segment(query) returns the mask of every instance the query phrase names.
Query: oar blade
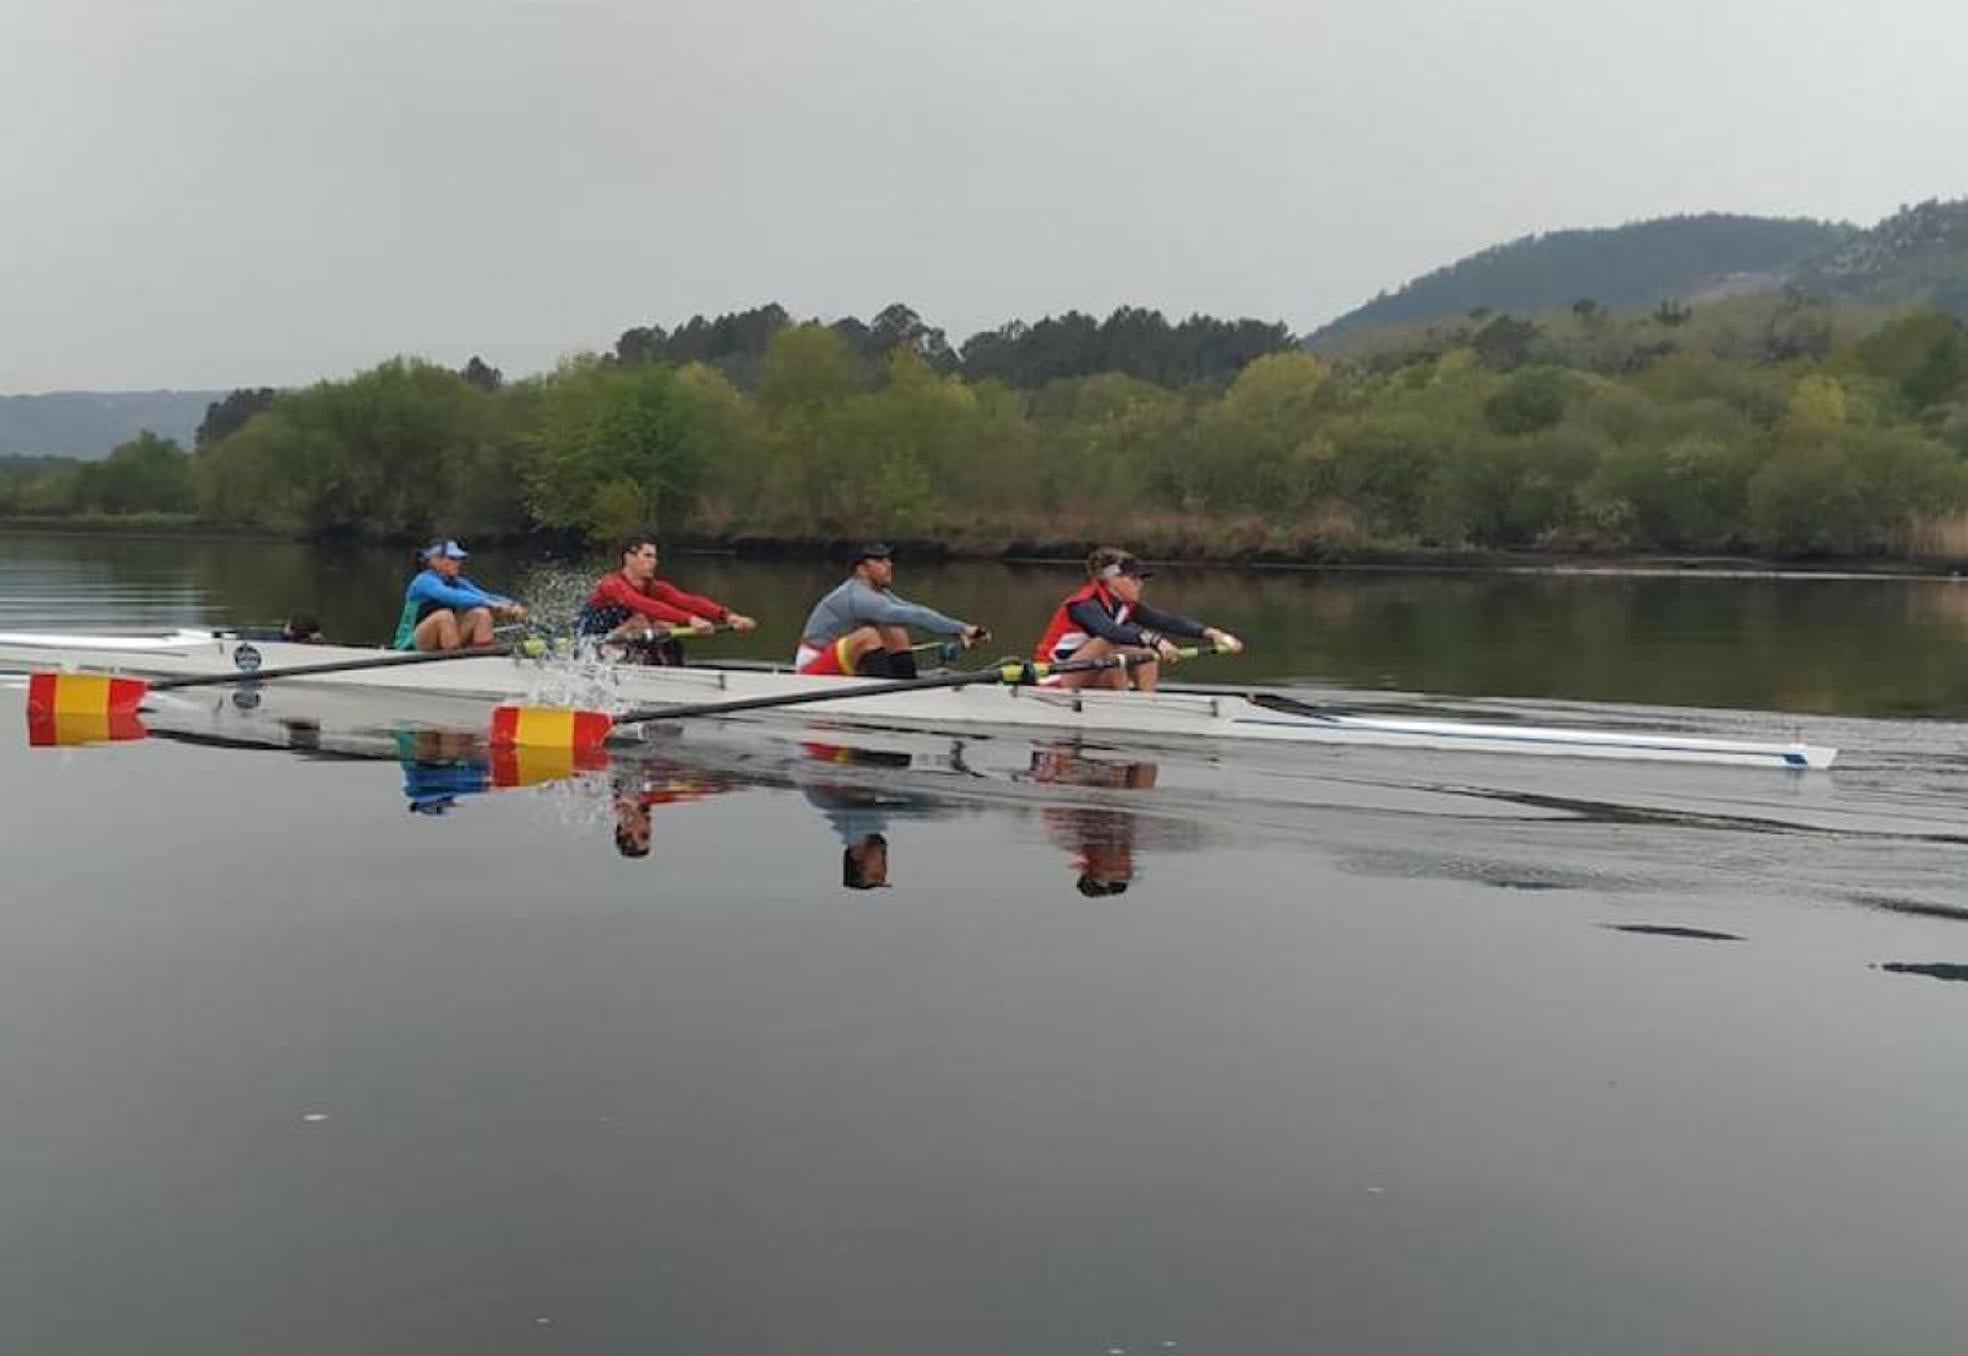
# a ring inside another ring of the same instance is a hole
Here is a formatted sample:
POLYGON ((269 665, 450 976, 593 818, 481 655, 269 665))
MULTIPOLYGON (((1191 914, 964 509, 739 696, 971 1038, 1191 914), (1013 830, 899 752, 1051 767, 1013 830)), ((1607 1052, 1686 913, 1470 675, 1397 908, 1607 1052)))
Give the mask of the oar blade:
POLYGON ((28 717, 28 739, 31 747, 64 747, 141 739, 147 735, 147 729, 133 711, 61 712, 29 710, 28 717))
POLYGON ((607 752, 597 747, 546 747, 508 744, 495 746, 492 751, 492 784, 501 789, 521 788, 571 778, 583 772, 606 769, 611 763, 607 752))
POLYGON ((603 745, 613 727, 613 719, 604 712, 503 704, 494 711, 490 739, 494 747, 592 749, 603 745))
POLYGON ((149 689, 148 683, 140 679, 100 674, 37 672, 30 675, 27 691, 27 708, 31 716, 37 713, 51 716, 109 714, 134 715, 149 689))

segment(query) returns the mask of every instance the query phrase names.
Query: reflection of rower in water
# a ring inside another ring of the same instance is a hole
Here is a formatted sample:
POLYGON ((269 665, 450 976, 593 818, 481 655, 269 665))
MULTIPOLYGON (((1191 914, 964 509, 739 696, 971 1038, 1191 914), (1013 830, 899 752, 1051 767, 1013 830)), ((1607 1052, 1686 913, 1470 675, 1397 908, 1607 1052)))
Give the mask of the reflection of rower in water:
POLYGON ((858 550, 850 577, 820 599, 806 621, 794 665, 801 674, 907 679, 918 676, 908 632, 911 627, 959 639, 966 648, 989 635, 985 628, 954 619, 925 606, 905 600, 892 591, 893 565, 891 548, 884 543, 871 543, 858 550))
POLYGON ((756 621, 708 597, 689 593, 658 577, 659 551, 654 537, 637 534, 622 543, 620 568, 598 580, 575 620, 577 632, 649 663, 678 666, 684 662, 681 643, 667 636, 672 630, 707 634, 720 622, 738 631, 752 630, 756 621))
POLYGON ((698 800, 733 788, 731 782, 696 769, 679 768, 644 760, 618 765, 614 781, 615 847, 622 857, 634 859, 646 857, 651 853, 653 833, 652 816, 654 808, 698 800))
MULTIPOLYGON (((1169 636, 1205 640, 1230 654, 1241 651, 1243 643, 1230 633, 1195 620, 1149 606, 1141 596, 1150 573, 1135 556, 1117 547, 1103 547, 1091 553, 1086 564, 1090 580, 1061 601, 1034 652, 1035 661, 1054 664, 1074 659, 1089 660, 1121 651, 1166 662, 1175 660, 1178 649, 1169 636)), ((1159 663, 1145 662, 1123 668, 1088 670, 1056 675, 1046 682, 1071 689, 1094 687, 1125 689, 1130 683, 1144 693, 1156 689, 1159 663)))
POLYGON ((410 812, 440 816, 454 807, 459 797, 483 793, 491 786, 490 764, 484 743, 472 734, 448 731, 399 729, 394 735, 399 760, 404 776, 404 789, 410 812))
MULTIPOLYGON (((888 887, 888 829, 890 817, 898 813, 918 813, 936 804, 928 798, 869 783, 830 778, 800 779, 800 788, 806 799, 823 813, 842 844, 842 887, 859 890, 888 887)), ((871 750, 818 742, 804 742, 801 747, 807 758, 826 765, 905 769, 913 763, 907 752, 871 750)))
MULTIPOLYGON (((1125 893, 1135 876, 1133 855, 1139 819, 1131 809, 1086 806, 1047 806, 1042 813, 1048 830, 1054 840, 1074 855, 1074 865, 1079 874, 1076 887, 1083 896, 1098 897, 1125 893)), ((1113 762, 1084 758, 1071 745, 1034 751, 1030 776, 1035 783, 1120 790, 1148 790, 1157 785, 1158 765, 1145 762, 1113 762)))

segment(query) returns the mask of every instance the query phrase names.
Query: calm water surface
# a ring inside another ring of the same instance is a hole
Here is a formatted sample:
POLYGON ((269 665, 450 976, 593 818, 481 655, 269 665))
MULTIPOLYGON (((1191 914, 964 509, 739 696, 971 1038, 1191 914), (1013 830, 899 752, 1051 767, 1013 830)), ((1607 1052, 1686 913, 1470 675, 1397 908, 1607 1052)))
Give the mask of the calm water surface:
MULTIPOLYGON (((1300 683, 1321 697, 1430 692, 1441 709, 1804 734, 1847 750, 1829 776, 1350 750, 1095 746, 739 722, 690 726, 588 770, 500 762, 451 726, 300 688, 160 699, 145 741, 59 750, 0 740, 0 847, 10 868, 1 919, 0 1350, 28 1353, 753 1353, 1936 1352, 1959 1346, 1968 1078, 1968 730, 1961 726, 1955 593, 1941 582, 1158 576, 1157 595, 1250 635, 1249 667, 1196 673, 1300 683), (843 850, 885 837, 889 889, 843 889, 843 850)), ((263 623, 305 606, 347 636, 381 633, 395 561, 264 548, 0 540, 0 627, 263 623)), ((1070 575, 971 568, 904 572, 904 591, 990 621, 1009 641, 1070 575)), ((774 654, 828 570, 692 559, 679 576, 765 616, 774 654)), ((560 566, 486 560, 486 582, 568 591, 560 566)))

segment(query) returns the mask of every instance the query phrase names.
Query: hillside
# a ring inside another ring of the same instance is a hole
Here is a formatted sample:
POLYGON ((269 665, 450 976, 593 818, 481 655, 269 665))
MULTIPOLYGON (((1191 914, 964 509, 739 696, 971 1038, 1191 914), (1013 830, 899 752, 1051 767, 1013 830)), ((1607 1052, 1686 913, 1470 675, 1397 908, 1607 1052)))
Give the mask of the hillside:
POLYGON ((1901 211, 1799 267, 1791 282, 1799 290, 1813 297, 1879 303, 1925 302, 1968 320, 1968 198, 1946 202, 1931 200, 1901 211))
POLYGON ((0 456, 51 455, 99 458, 146 428, 188 449, 209 403, 225 398, 225 391, 154 391, 146 392, 68 392, 0 397, 0 456))
POLYGON ((1652 306, 1667 298, 1682 300, 1708 293, 1774 288, 1805 260, 1837 248, 1858 234, 1854 227, 1811 220, 1707 214, 1664 218, 1612 228, 1555 231, 1496 246, 1429 273, 1338 318, 1307 338, 1313 346, 1353 331, 1465 315, 1478 308, 1522 314, 1563 309, 1586 297, 1607 308, 1652 306))

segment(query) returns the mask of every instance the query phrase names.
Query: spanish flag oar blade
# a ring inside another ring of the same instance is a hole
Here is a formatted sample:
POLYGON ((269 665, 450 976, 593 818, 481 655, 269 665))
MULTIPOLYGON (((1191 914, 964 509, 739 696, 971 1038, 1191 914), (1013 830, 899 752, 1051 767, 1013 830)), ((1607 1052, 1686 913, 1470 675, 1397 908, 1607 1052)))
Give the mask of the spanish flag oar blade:
POLYGON ((149 733, 135 712, 100 712, 60 713, 30 710, 28 714, 28 739, 31 747, 62 747, 141 739, 149 733))
POLYGON ((504 789, 526 787, 574 777, 582 772, 604 770, 610 765, 609 753, 598 747, 546 747, 505 744, 493 746, 491 762, 493 786, 504 789))
POLYGON ((524 748, 591 749, 603 745, 613 725, 613 719, 605 713, 594 711, 510 705, 502 705, 494 710, 490 738, 494 746, 524 748))
POLYGON ((63 716, 134 714, 149 689, 149 685, 141 679, 100 674, 37 672, 30 675, 27 692, 27 707, 30 715, 63 716))

